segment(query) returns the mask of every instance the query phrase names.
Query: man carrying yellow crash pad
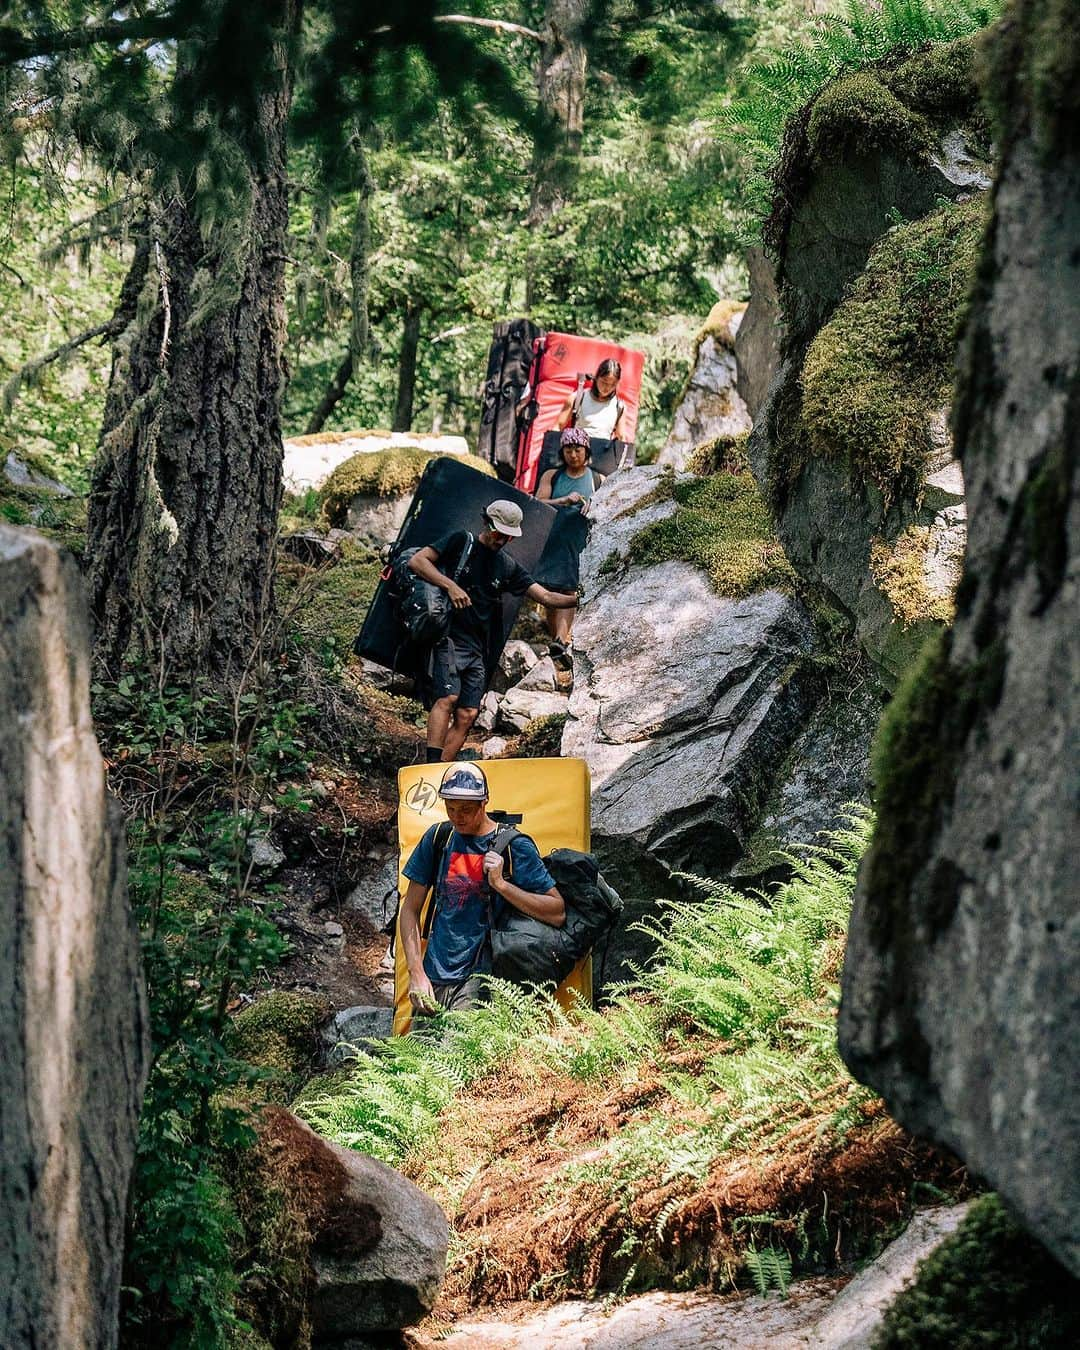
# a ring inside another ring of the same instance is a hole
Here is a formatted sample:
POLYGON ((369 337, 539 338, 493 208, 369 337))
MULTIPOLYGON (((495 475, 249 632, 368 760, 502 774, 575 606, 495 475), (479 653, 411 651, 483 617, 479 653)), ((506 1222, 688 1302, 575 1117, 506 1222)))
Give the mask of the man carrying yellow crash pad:
POLYGON ((510 879, 506 875, 504 854, 491 850, 500 827, 487 815, 488 786, 485 774, 477 765, 468 762, 449 765, 439 788, 451 829, 436 824, 426 831, 402 871, 408 882, 400 913, 400 937, 409 973, 409 1000, 415 1012, 431 1015, 440 1009, 462 1010, 477 1006, 486 997, 483 976, 491 971, 490 928, 500 906, 508 905, 558 929, 566 920, 565 904, 532 839, 516 833, 509 839, 510 879), (426 954, 421 954, 420 912, 430 888, 434 894, 426 954))

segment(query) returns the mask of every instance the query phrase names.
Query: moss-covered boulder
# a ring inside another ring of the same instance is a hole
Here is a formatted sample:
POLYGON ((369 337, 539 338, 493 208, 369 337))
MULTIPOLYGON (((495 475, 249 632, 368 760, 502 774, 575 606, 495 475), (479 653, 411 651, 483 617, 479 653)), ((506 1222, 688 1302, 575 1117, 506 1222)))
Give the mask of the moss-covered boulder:
POLYGON ((1076 843, 1080 835, 1078 728, 1080 721, 1080 150, 1076 118, 1080 73, 1080 4, 1018 0, 992 44, 1002 161, 975 292, 961 348, 954 420, 967 483, 971 520, 954 626, 930 645, 891 703, 875 748, 879 824, 860 874, 849 933, 839 1028, 841 1052, 857 1077, 882 1092, 895 1118, 914 1132, 944 1143, 987 1179, 1056 1257, 1080 1276, 1080 1077, 1072 1070, 1080 1037, 1076 973, 1080 952, 1076 843))
MULTIPOLYGON (((423 448, 404 446, 355 455, 337 466, 327 479, 323 492, 325 516, 332 526, 349 529, 359 540, 376 545, 394 540, 405 518, 414 493, 427 466, 436 456, 423 448)), ((487 475, 495 476, 492 464, 473 455, 453 456, 458 461, 487 475)))
POLYGON ((987 123, 975 85, 972 41, 966 38, 837 78, 789 122, 779 173, 776 204, 766 232, 777 263, 785 338, 783 359, 749 441, 750 460, 776 514, 779 532, 791 564, 819 595, 846 615, 864 649, 887 683, 894 686, 933 627, 948 619, 964 543, 964 487, 948 428, 954 357, 985 222, 987 123))

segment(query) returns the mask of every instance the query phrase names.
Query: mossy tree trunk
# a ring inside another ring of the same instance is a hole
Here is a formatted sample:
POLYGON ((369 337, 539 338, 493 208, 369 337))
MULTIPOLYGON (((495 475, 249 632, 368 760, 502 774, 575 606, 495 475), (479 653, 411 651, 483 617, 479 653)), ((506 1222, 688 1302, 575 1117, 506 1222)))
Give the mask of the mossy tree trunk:
MULTIPOLYGON (((542 228, 547 220, 570 199, 579 169, 583 134, 586 75, 585 23, 589 12, 588 0, 547 0, 541 32, 541 49, 537 72, 538 108, 533 157, 531 194, 527 223, 534 232, 542 228)), ((534 304, 534 266, 531 258, 527 264, 526 308, 534 304)))
MULTIPOLYGON (((229 163, 228 214, 213 221, 199 173, 187 175, 171 195, 155 203, 123 289, 110 383, 91 492, 88 543, 90 592, 96 625, 96 656, 107 669, 139 656, 163 662, 170 671, 234 677, 266 635, 274 613, 273 564, 282 478, 280 400, 284 379, 284 273, 288 216, 285 136, 292 91, 291 52, 303 0, 268 0, 252 35, 245 68, 259 72, 228 113, 239 162, 229 163)), ((221 55, 192 41, 180 47, 174 90, 176 106, 183 106, 183 90, 203 87, 207 64, 221 55)))
POLYGON ((396 404, 392 430, 396 432, 406 432, 411 430, 414 406, 417 360, 421 323, 421 308, 413 299, 405 301, 402 342, 399 359, 399 377, 396 404))

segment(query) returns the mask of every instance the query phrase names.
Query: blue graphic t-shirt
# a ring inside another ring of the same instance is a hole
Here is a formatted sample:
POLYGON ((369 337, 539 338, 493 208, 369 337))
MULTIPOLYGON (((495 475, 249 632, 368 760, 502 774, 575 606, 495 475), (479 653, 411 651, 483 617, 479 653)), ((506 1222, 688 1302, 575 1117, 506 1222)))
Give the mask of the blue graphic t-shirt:
MULTIPOLYGON (((490 948, 486 941, 489 924, 489 894, 496 914, 506 902, 484 888, 483 858, 495 836, 495 831, 482 836, 466 836, 453 832, 444 851, 440 875, 436 880, 435 825, 428 829, 403 868, 406 879, 435 887, 437 907, 424 960, 424 969, 433 983, 456 983, 477 972, 486 973, 490 968, 490 948)), ((553 889, 554 881, 544 866, 534 843, 525 836, 516 836, 510 844, 510 866, 504 869, 515 885, 530 893, 543 894, 553 889)))

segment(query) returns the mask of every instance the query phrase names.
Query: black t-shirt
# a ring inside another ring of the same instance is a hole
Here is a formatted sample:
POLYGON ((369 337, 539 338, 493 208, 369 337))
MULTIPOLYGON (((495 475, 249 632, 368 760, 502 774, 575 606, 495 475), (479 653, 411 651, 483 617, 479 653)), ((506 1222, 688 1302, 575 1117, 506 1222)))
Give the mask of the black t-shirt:
MULTIPOLYGON (((490 549, 474 536, 473 548, 458 583, 468 594, 472 602, 471 606, 452 610, 451 635, 455 640, 483 651, 493 622, 499 613, 503 594, 523 595, 533 583, 533 578, 511 557, 504 552, 490 549)), ((467 541, 466 531, 455 531, 441 537, 430 545, 437 556, 437 566, 444 575, 452 577, 467 541)))

